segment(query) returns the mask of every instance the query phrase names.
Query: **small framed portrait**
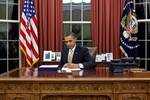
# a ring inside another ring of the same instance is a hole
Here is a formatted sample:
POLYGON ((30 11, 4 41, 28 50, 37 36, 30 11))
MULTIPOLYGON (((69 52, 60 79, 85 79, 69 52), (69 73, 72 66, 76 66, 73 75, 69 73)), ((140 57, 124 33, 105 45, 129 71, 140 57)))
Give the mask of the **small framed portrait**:
POLYGON ((105 60, 106 54, 97 54, 96 57, 95 61, 98 62, 102 62, 106 60, 106 58, 105 60))
POLYGON ((56 56, 56 61, 60 61, 61 59, 61 52, 55 52, 56 56))
POLYGON ((55 60, 55 52, 51 52, 51 60, 55 60))
POLYGON ((44 63, 45 62, 52 61, 51 57, 52 51, 44 51, 43 58, 44 63))
POLYGON ((113 53, 106 53, 106 61, 109 62, 112 60, 113 60, 113 53))

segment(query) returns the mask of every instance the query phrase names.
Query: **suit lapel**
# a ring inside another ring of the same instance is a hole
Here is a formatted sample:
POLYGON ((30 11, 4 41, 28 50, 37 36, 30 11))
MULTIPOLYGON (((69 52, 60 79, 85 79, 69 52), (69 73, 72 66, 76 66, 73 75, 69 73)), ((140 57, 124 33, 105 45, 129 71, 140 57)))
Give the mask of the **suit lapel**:
POLYGON ((64 57, 65 55, 64 59, 65 57, 64 61, 67 62, 68 62, 68 57, 69 49, 66 49, 66 53, 65 51, 64 54, 65 52, 64 57))
POLYGON ((77 61, 75 60, 78 59, 79 49, 79 48, 80 47, 76 46, 73 57, 72 62, 73 62, 77 61))

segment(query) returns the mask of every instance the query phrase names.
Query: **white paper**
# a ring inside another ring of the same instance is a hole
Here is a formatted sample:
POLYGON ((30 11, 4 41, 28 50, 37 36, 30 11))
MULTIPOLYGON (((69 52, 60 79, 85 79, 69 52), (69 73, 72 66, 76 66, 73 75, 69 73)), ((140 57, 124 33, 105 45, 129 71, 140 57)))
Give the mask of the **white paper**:
POLYGON ((64 66, 61 70, 63 71, 61 72, 69 72, 76 71, 80 71, 82 69, 78 68, 72 68, 74 69, 70 68, 64 68, 64 66))
POLYGON ((39 68, 57 68, 59 66, 57 65, 43 65, 39 66, 39 68))

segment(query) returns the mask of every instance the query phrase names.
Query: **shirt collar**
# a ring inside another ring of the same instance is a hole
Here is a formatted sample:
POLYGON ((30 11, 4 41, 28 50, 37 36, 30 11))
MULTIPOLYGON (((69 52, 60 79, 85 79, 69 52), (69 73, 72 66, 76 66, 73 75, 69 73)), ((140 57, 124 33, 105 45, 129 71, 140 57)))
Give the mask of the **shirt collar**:
POLYGON ((76 47, 76 44, 71 50, 74 52, 76 47))

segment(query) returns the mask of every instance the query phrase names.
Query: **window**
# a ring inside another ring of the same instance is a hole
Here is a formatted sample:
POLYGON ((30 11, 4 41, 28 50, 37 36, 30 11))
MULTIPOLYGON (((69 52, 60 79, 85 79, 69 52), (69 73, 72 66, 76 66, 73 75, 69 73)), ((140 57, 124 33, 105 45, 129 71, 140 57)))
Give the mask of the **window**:
POLYGON ((77 43, 81 45, 82 46, 91 46, 92 42, 90 26, 91 23, 90 18, 90 5, 91 1, 89 0, 63 0, 63 35, 66 32, 71 32, 71 31, 77 34, 78 38, 78 39, 77 43))
POLYGON ((0 73, 5 72, 18 67, 19 65, 19 36, 18 38, 19 34, 19 16, 18 11, 19 13, 18 8, 18 0, 0 0, 0 14, 1 12, 0 17, 0 62, 1 68, 0 73))
POLYGON ((135 6, 137 17, 139 24, 139 30, 138 34, 140 47, 139 52, 141 60, 141 67, 145 67, 146 69, 150 70, 150 53, 147 51, 150 51, 150 0, 135 0, 135 6))

